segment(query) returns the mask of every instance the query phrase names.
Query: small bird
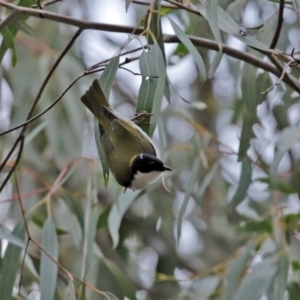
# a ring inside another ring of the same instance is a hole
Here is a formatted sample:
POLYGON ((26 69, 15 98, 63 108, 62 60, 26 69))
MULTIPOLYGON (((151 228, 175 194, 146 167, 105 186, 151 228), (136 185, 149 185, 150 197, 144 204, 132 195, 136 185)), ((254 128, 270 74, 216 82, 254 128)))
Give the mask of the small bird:
POLYGON ((100 138, 103 149, 111 171, 118 183, 126 189, 129 188, 134 191, 143 189, 158 179, 164 171, 172 171, 172 169, 164 164, 161 160, 157 158, 157 151, 151 138, 139 127, 132 121, 120 115, 112 109, 100 85, 99 81, 95 79, 90 87, 80 99, 84 104, 95 116, 99 122, 100 138))

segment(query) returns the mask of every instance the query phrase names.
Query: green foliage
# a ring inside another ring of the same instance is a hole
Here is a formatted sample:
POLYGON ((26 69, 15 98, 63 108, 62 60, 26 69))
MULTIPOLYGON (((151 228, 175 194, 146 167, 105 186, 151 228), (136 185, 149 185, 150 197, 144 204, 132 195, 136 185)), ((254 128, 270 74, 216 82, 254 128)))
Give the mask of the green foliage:
MULTIPOLYGON (((0 242, 0 299, 33 299, 35 292, 44 300, 111 299, 163 300, 168 299, 205 300, 295 300, 299 298, 300 245, 299 241, 300 221, 299 197, 300 191, 300 156, 299 61, 295 57, 280 53, 295 47, 293 35, 299 28, 299 23, 285 20, 278 28, 279 10, 273 1, 257 3, 240 0, 226 2, 221 0, 166 2, 155 0, 144 6, 138 1, 125 1, 120 7, 129 14, 131 26, 123 24, 123 18, 114 7, 118 20, 112 18, 107 22, 104 1, 91 5, 78 0, 70 4, 43 2, 43 9, 37 8, 32 0, 21 0, 16 7, 12 2, 3 1, 0 55, 1 69, 0 132, 1 181, 10 178, 0 194, 1 213, 0 242), (113 108, 132 119, 137 114, 137 124, 154 139, 163 161, 175 170, 142 191, 123 190, 109 174, 109 167, 101 147, 98 122, 91 120, 79 98, 97 76, 113 108), (34 121, 30 121, 22 134, 25 138, 19 163, 15 166, 22 138, 17 139, 22 129, 4 131, 25 122, 31 108, 31 117, 38 116, 34 121), (269 50, 277 28, 281 29, 276 49, 269 50), (252 24, 249 20, 249 8, 252 4, 258 10, 252 24), (83 30, 71 41, 76 26, 83 30), (243 48, 237 47, 232 37, 243 43, 243 48), (251 23, 247 32, 239 24, 251 23), (98 23, 90 22, 92 12, 98 23), (45 81, 54 65, 54 73, 45 81), (94 67, 85 69, 85 65, 93 63, 94 67), (62 54, 61 63, 55 65, 62 54), (267 19, 266 8, 271 12, 267 19)), ((284 4, 292 5, 299 16, 298 0, 284 4)))

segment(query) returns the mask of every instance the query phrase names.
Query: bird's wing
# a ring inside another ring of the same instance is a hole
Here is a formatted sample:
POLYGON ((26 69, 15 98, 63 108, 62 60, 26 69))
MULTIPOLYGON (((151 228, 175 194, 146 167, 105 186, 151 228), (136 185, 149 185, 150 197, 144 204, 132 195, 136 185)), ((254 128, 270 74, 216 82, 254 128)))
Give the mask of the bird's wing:
POLYGON ((130 150, 135 154, 146 153, 151 155, 156 156, 156 152, 154 147, 150 141, 145 135, 145 133, 143 133, 132 125, 126 120, 116 118, 112 121, 113 137, 112 135, 113 144, 120 143, 122 148, 122 143, 126 150, 126 143, 129 149, 130 144, 130 150), (117 137, 114 140, 113 136, 117 137))

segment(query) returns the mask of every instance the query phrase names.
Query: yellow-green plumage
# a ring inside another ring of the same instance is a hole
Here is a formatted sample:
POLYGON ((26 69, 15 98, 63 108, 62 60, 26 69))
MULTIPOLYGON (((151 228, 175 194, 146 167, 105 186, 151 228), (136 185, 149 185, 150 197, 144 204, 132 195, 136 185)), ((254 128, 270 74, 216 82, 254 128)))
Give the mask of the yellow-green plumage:
POLYGON ((138 128, 136 124, 129 120, 122 117, 112 110, 106 98, 98 80, 94 80, 92 85, 81 98, 82 101, 85 105, 95 116, 98 120, 100 125, 101 139, 101 143, 107 158, 110 168, 118 183, 126 187, 130 185, 133 175, 131 171, 131 163, 136 156, 142 153, 148 154, 156 156, 156 151, 149 137, 138 128))

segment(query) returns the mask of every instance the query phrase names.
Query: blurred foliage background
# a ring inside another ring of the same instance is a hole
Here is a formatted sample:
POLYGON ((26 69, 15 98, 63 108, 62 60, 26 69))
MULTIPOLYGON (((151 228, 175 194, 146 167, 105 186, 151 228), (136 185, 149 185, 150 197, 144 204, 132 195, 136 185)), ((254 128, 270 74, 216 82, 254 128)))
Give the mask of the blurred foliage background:
POLYGON ((299 102, 299 2, 234 0, 180 1, 92 1, 72 0, 41 2, 22 0, 9 2, 1 1, 1 58, 0 145, 1 160, 0 229, 1 246, 0 273, 0 299, 7 299, 161 299, 296 300, 300 295, 299 172, 300 107, 299 102), (164 161, 175 170, 164 178, 166 189, 160 180, 141 192, 123 191, 111 175, 106 189, 94 134, 94 120, 79 99, 95 78, 103 75, 99 81, 108 83, 112 107, 131 119, 135 112, 147 111, 154 114, 143 128, 153 137, 164 161), (35 116, 39 116, 24 126, 11 130, 35 116))

